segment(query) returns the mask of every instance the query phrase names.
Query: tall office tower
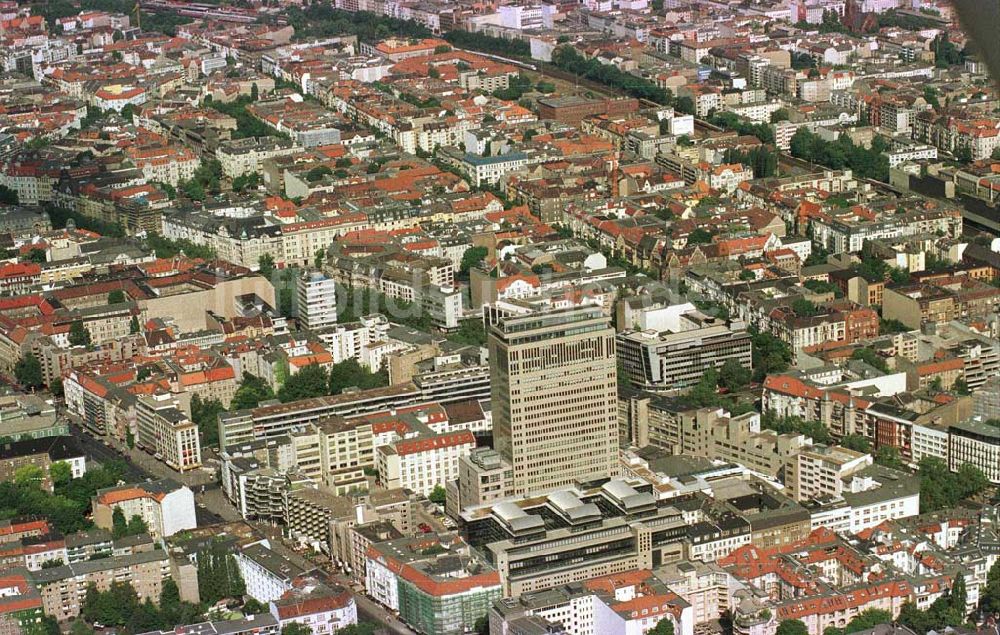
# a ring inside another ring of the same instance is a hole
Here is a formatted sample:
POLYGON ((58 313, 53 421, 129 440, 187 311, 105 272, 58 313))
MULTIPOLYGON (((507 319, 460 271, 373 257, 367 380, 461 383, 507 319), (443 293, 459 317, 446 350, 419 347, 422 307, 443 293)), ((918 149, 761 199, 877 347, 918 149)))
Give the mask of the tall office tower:
POLYGON ((337 322, 335 281, 320 272, 304 272, 297 281, 297 306, 299 323, 306 328, 315 329, 336 324, 337 322))
POLYGON ((591 478, 608 477, 618 472, 617 389, 614 331, 599 307, 579 306, 567 309, 540 308, 524 302, 499 302, 486 307, 491 372, 494 448, 511 464, 514 495, 541 492, 591 478))

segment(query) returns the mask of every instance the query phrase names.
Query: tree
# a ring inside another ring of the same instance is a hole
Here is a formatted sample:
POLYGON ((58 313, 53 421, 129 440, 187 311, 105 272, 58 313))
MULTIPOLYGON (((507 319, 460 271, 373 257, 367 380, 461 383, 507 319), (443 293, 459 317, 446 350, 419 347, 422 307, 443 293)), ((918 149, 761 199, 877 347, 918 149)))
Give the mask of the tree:
POLYGON ((47 262, 47 255, 45 249, 36 248, 32 248, 27 254, 24 259, 29 262, 39 264, 43 264, 47 262))
POLYGON ((863 361, 869 365, 883 372, 888 372, 889 368, 885 360, 873 349, 867 347, 863 347, 854 350, 852 354, 852 359, 863 361))
POLYGON ((935 457, 923 457, 919 463, 918 470, 921 485, 920 490, 921 514, 942 509, 954 507, 961 501, 975 496, 988 487, 989 482, 979 468, 967 463, 960 466, 957 472, 951 473, 945 460, 935 457))
MULTIPOLYGON (((282 628, 281 635, 312 635, 312 630, 309 626, 296 622, 292 622, 287 624, 282 628)), ((337 632, 343 632, 342 628, 337 632)))
POLYGON ((288 378, 278 392, 278 399, 283 402, 287 402, 314 397, 325 396, 327 392, 328 377, 325 369, 318 364, 314 363, 307 366, 288 378))
POLYGON ((261 401, 269 400, 274 398, 274 394, 271 388, 264 380, 249 373, 245 372, 240 386, 237 390, 230 405, 230 410, 238 410, 256 408, 261 401))
POLYGON ((141 328, 137 316, 133 315, 130 320, 130 333, 135 334, 139 333, 141 328))
POLYGON ((967 612, 966 610, 968 598, 964 574, 958 572, 955 577, 949 595, 952 609, 963 616, 963 621, 967 612))
POLYGON ((70 324, 69 339, 69 343, 73 346, 90 346, 91 342, 91 336, 88 330, 84 325, 82 320, 75 320, 70 324))
POLYGON ((776 123, 784 121, 788 121, 790 116, 788 110, 784 108, 780 108, 771 113, 770 118, 770 123, 776 123))
POLYGON ((968 163, 972 162, 973 158, 972 152, 970 147, 966 145, 961 145, 954 151, 955 159, 961 163, 968 163))
POLYGON ((253 103, 259 100, 259 89, 258 85, 255 81, 251 87, 250 98, 253 103))
POLYGON ((988 571, 986 584, 980 594, 980 609, 987 614, 991 614, 1000 613, 1000 559, 998 559, 988 571))
POLYGON ((329 166, 324 165, 320 165, 309 170, 306 174, 306 178, 308 182, 313 183, 320 180, 325 176, 334 174, 332 170, 329 166))
POLYGON ((810 301, 800 297, 793 300, 791 304, 791 308, 798 317, 810 317, 816 315, 819 311, 818 307, 810 301))
POLYGON ((327 253, 325 249, 321 248, 315 252, 314 257, 314 264, 315 268, 321 270, 326 259, 327 253))
POLYGON ((439 484, 434 487, 427 499, 436 504, 440 505, 444 505, 446 500, 446 489, 439 484))
POLYGON ((386 372, 372 373, 368 368, 364 367, 355 359, 351 358, 332 366, 328 375, 328 394, 333 395, 341 394, 347 388, 356 387, 363 390, 380 387, 388 385, 388 377, 386 372))
POLYGON ((111 291, 108 295, 108 304, 116 304, 123 303, 127 301, 126 296, 123 290, 119 289, 116 289, 111 291))
POLYGON ((887 446, 883 445, 878 447, 874 460, 877 464, 896 469, 903 469, 905 466, 900 455, 898 448, 891 446, 887 446))
POLYGON ((134 536, 149 533, 149 529, 145 520, 140 516, 136 514, 129 519, 127 527, 127 536, 134 536))
POLYGON ((196 393, 191 400, 191 418, 196 424, 200 432, 203 446, 217 446, 219 442, 218 425, 218 415, 227 410, 218 399, 204 400, 196 393))
POLYGON ((62 379, 57 377, 52 380, 49 385, 49 390, 53 396, 59 398, 64 396, 64 391, 62 379))
POLYGON ((481 246, 473 246, 466 249, 463 253, 460 264, 459 275, 462 279, 468 280, 472 268, 476 266, 486 258, 488 254, 488 248, 481 246))
POLYGON ((64 461, 56 461, 49 466, 49 475, 54 487, 60 488, 66 485, 72 478, 72 470, 69 464, 64 461))
POLYGON ((743 366, 737 359, 729 358, 723 365, 719 373, 719 385, 732 392, 740 390, 746 386, 750 382, 751 376, 751 371, 743 366))
POLYGON ((270 279, 275 268, 274 258, 271 254, 265 253, 260 256, 258 261, 259 271, 262 276, 267 279, 270 279))
POLYGON ((29 352, 24 355, 15 366, 14 373, 16 380, 23 386, 29 388, 38 388, 42 386, 43 382, 43 374, 41 364, 35 355, 29 352))
POLYGON ((674 105, 675 112, 676 111, 683 114, 694 115, 696 114, 696 110, 694 102, 692 98, 687 96, 681 96, 676 99, 674 105))
POLYGON ((708 231, 702 228, 696 228, 688 234, 687 244, 691 245, 698 244, 706 244, 712 242, 712 234, 708 231))
POLYGON ((859 435, 846 435, 840 439, 840 445, 845 448, 865 453, 869 453, 871 449, 871 442, 866 437, 859 435))
POLYGON ((121 507, 115 507, 112 516, 112 532, 113 538, 121 538, 128 535, 128 523, 122 510, 121 507))
POLYGON ((652 629, 647 632, 647 635, 674 635, 675 631, 672 619, 668 618, 661 618, 652 629))
POLYGON ((93 635, 94 631, 84 620, 78 617, 71 624, 69 631, 70 635, 93 635))
POLYGON ((246 615, 255 615, 264 613, 268 611, 268 608, 252 597, 246 599, 242 608, 242 612, 246 615))
POLYGON ((809 635, 809 631, 806 625, 801 620, 795 619, 782 620, 776 629, 776 635, 809 635))
POLYGON ((769 375, 783 372, 788 369, 793 357, 790 346, 770 333, 752 331, 752 352, 754 372, 754 381, 761 381, 769 375))
POLYGON ((14 190, 4 185, 0 185, 0 204, 11 205, 19 205, 19 196, 16 190, 14 190))

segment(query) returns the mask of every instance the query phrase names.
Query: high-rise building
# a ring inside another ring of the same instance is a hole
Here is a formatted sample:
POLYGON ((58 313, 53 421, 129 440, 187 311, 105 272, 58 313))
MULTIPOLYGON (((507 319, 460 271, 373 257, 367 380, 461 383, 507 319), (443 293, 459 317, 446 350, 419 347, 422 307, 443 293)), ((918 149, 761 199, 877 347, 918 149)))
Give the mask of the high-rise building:
POLYGON ((583 305, 559 310, 540 308, 526 302, 500 302, 486 307, 492 375, 492 402, 495 448, 512 467, 512 494, 544 491, 571 484, 575 481, 613 476, 618 462, 617 390, 614 331, 599 307, 583 305))
POLYGON ((299 324, 310 329, 314 329, 337 324, 335 281, 320 272, 306 272, 297 279, 297 304, 299 324))

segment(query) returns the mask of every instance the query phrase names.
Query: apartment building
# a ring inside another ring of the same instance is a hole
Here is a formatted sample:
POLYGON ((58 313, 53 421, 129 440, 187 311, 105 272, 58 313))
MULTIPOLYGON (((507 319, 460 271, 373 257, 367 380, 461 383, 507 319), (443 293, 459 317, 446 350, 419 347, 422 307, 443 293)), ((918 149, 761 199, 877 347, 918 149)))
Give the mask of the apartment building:
POLYGON ((358 623, 357 607, 353 594, 342 586, 321 584, 307 578, 300 586, 293 587, 280 598, 270 603, 271 615, 276 618, 282 630, 291 623, 297 623, 306 626, 316 635, 332 635, 339 630, 358 623))
POLYGON ((127 520, 136 515, 142 518, 147 526, 151 535, 156 539, 165 538, 184 530, 193 529, 197 526, 193 493, 188 487, 170 479, 157 480, 99 490, 92 500, 93 520, 98 527, 109 530, 113 529, 113 514, 115 509, 120 509, 127 520))
POLYGON ((136 445, 180 473, 201 467, 202 462, 199 432, 197 426, 179 408, 169 392, 156 395, 141 395, 136 402, 136 445))
POLYGON ((53 463, 60 462, 69 465, 72 478, 80 478, 86 471, 86 457, 71 436, 57 436, 35 439, 27 439, 0 444, 0 481, 13 481, 17 471, 26 466, 34 466, 40 468, 42 472, 41 487, 52 492, 53 485, 51 480, 50 469, 53 463))
POLYGON ((298 323, 308 329, 313 330, 338 324, 337 315, 336 281, 320 272, 304 272, 296 281, 296 303, 298 323))
POLYGON ((294 587, 296 579, 305 572, 283 556, 270 549, 265 540, 245 547, 236 551, 234 557, 246 587, 246 594, 260 602, 266 604, 280 599, 294 587))
POLYGON ((457 534, 424 534, 373 544, 367 549, 365 586, 368 595, 377 602, 398 613, 401 620, 419 632, 431 635, 444 635, 472 630, 477 619, 486 616, 491 605, 501 597, 500 577, 496 570, 476 558, 457 534))
POLYGON ((475 437, 469 429, 436 435, 422 435, 415 438, 402 439, 392 444, 380 446, 376 451, 378 478, 380 484, 387 489, 402 488, 427 496, 438 486, 443 486, 459 477, 459 459, 468 455, 476 445, 475 437))
POLYGON ((328 554, 331 552, 331 524, 334 520, 356 518, 356 511, 350 499, 332 494, 324 490, 309 488, 302 488, 287 494, 285 513, 285 522, 291 536, 303 544, 328 554))
POLYGON ((495 447, 512 468, 514 494, 520 494, 567 485, 578 479, 613 476, 617 471, 617 390, 614 333, 600 307, 582 306, 561 310, 541 310, 526 303, 498 303, 486 307, 490 358, 493 367, 492 390, 495 447))
POLYGON ((112 582, 122 582, 130 584, 135 590, 140 602, 148 600, 158 604, 164 580, 172 575, 169 555, 161 548, 126 555, 114 556, 43 569, 30 573, 31 580, 41 596, 44 613, 63 623, 79 616, 89 586, 93 584, 100 591, 108 591, 112 582))
POLYGON ((292 465, 297 472, 325 485, 336 494, 346 494, 353 490, 368 487, 363 469, 375 466, 373 427, 371 423, 362 418, 346 419, 335 416, 328 416, 289 435, 292 465))
POLYGON ((796 500, 801 501, 826 497, 837 497, 843 495, 846 477, 872 464, 871 454, 854 451, 837 446, 814 445, 802 449, 795 455, 787 459, 784 472, 784 482, 790 495, 796 500))
POLYGON ((0 578, 0 632, 12 635, 38 632, 44 628, 42 623, 44 618, 43 604, 41 596, 32 584, 29 573, 21 568, 11 568, 4 571, 0 578))
POLYGON ((222 142, 216 150, 216 157, 221 164, 223 173, 230 178, 234 178, 254 173, 261 173, 263 161, 273 158, 301 152, 302 148, 290 140, 276 136, 239 138, 222 142))
POLYGON ((467 455, 458 458, 458 479, 448 483, 446 509, 449 515, 456 517, 463 508, 485 505, 511 496, 512 477, 510 465, 504 461, 500 454, 491 448, 475 448, 467 455))

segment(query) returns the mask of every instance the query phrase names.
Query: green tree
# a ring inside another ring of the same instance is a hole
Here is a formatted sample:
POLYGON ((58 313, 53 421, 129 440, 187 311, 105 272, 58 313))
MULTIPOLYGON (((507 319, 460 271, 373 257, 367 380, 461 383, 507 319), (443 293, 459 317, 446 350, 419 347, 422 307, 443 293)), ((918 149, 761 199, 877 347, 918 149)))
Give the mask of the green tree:
POLYGON ((245 615, 256 615, 268 612, 268 608, 254 598, 250 597, 243 602, 242 611, 245 615))
POLYGON ((427 499, 436 504, 440 505, 444 505, 446 500, 446 489, 439 484, 434 487, 427 499))
POLYGON ((130 333, 135 334, 139 333, 141 328, 138 319, 137 315, 132 315, 130 322, 130 333))
POLYGON ((731 358, 724 363, 719 372, 719 385, 732 392, 743 389, 750 382, 751 376, 751 371, 743 366, 738 360, 731 358))
POLYGON ((854 350, 852 354, 852 359, 863 361, 869 365, 883 372, 888 372, 889 369, 885 359, 872 349, 867 347, 863 347, 854 350))
POLYGON ((204 400, 196 393, 191 400, 192 421, 196 423, 200 432, 203 446, 217 447, 219 442, 218 415, 227 410, 218 399, 204 400))
POLYGON ((363 389, 369 389, 388 385, 388 378, 386 372, 374 373, 364 367, 355 359, 351 358, 332 366, 328 375, 328 394, 333 395, 341 394, 346 389, 352 387, 363 389))
POLYGON ((770 123, 776 123, 784 121, 788 121, 790 116, 788 110, 784 108, 780 108, 771 113, 770 118, 770 123))
POLYGON ((790 366, 792 359, 792 352, 790 346, 770 333, 752 331, 752 353, 754 370, 753 374, 754 380, 759 382, 771 374, 778 374, 786 371, 790 366))
POLYGON ((60 398, 64 396, 64 391, 62 379, 58 377, 52 380, 49 385, 49 390, 54 397, 60 398))
POLYGON ((14 190, 4 185, 0 185, 0 204, 9 205, 19 205, 19 196, 16 190, 14 190))
MULTIPOLYGON (((282 628, 281 635, 312 635, 312 630, 309 626, 296 622, 292 622, 287 624, 282 628)), ((343 632, 343 629, 342 629, 337 632, 343 632)))
POLYGON ((488 254, 488 248, 481 246, 473 246, 466 249, 463 253, 460 264, 459 277, 468 281, 470 273, 470 270, 484 260, 488 254))
POLYGON ((871 629, 880 624, 889 624, 893 622, 893 614, 889 611, 878 609, 867 609, 853 618, 843 630, 845 635, 871 629))
POLYGON ((902 469, 905 467, 900 454, 898 448, 891 446, 884 445, 879 446, 875 454, 874 460, 877 464, 895 469, 902 469))
POLYGON ((256 408, 260 402, 273 399, 275 396, 272 389, 264 380, 249 373, 245 372, 240 386, 237 390, 230 405, 230 410, 238 410, 256 408))
POLYGON ((134 536, 149 533, 148 525, 142 517, 136 514, 129 519, 127 527, 127 535, 134 536))
POLYGON ((661 618, 652 629, 647 632, 647 635, 674 635, 675 631, 673 622, 670 618, 661 618))
POLYGON ((314 397, 322 396, 327 394, 328 377, 325 369, 314 363, 307 366, 288 378, 278 392, 278 399, 283 402, 287 402, 314 397))
POLYGON ((28 464, 30 465, 24 465, 16 469, 14 473, 14 483, 20 486, 36 487, 42 483, 45 477, 44 472, 40 466, 28 464))
POLYGON ((791 308, 798 317, 810 317, 819 314, 819 308, 812 302, 804 298, 799 297, 794 299, 791 304, 791 308))
POLYGON ((265 279, 270 279, 275 268, 275 264, 273 256, 271 254, 265 253, 260 256, 258 262, 259 272, 265 279))
POLYGON ((39 264, 43 264, 47 262, 47 255, 45 250, 38 248, 32 248, 24 258, 28 262, 39 264))
POLYGON ((93 635, 95 631, 88 625, 84 619, 77 617, 71 624, 69 631, 70 635, 93 635))
POLYGON ((788 619, 780 622, 776 630, 776 635, 810 635, 807 627, 801 620, 795 619, 788 619))
POLYGON ((112 536, 117 539, 128 535, 128 522, 121 508, 119 507, 115 507, 112 516, 112 536))
POLYGON ((116 289, 111 291, 108 295, 108 304, 114 304, 123 303, 127 301, 126 295, 122 289, 116 289))
POLYGON ((70 324, 69 341, 72 346, 90 346, 91 342, 91 336, 88 330, 84 325, 82 320, 75 320, 70 324))
POLYGON ((326 260, 327 253, 325 249, 320 248, 315 252, 314 257, 314 267, 319 270, 321 270, 326 260))
POLYGON ((69 464, 64 461, 56 461, 49 466, 49 475, 54 487, 60 488, 68 484, 72 477, 72 470, 69 464))
POLYGON ((29 352, 24 355, 15 366, 14 373, 17 382, 23 386, 29 388, 38 388, 42 386, 43 382, 43 374, 40 362, 34 354, 29 352))
MULTIPOLYGON (((42 621, 38 630, 39 635, 61 635, 61 630, 55 617, 48 615, 42 617, 42 621)), ((45 563, 43 563, 41 568, 45 568, 45 563)))
POLYGON ((980 607, 983 612, 987 614, 993 614, 1000 613, 1000 558, 992 566, 988 572, 986 585, 982 590, 980 594, 980 607))
POLYGON ((708 231, 702 228, 696 228, 688 234, 687 244, 691 245, 700 244, 707 244, 712 242, 713 235, 708 231))
POLYGON ((320 180, 325 176, 333 174, 333 170, 328 166, 324 165, 320 165, 309 170, 306 174, 306 180, 311 183, 314 183, 320 180))
POLYGON ((865 436, 851 434, 853 435, 846 435, 840 439, 840 445, 845 448, 860 452, 869 453, 871 449, 871 443, 865 436))

